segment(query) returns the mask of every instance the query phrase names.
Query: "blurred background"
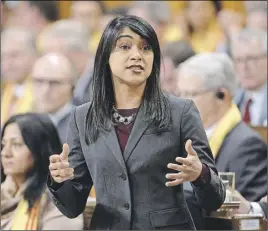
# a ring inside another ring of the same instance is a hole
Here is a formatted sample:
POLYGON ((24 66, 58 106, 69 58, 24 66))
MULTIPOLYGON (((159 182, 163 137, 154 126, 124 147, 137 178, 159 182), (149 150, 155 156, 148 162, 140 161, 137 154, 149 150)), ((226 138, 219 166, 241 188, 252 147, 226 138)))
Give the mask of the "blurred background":
MULTIPOLYGON (((74 107, 89 101, 91 93, 90 87, 96 49, 103 31, 108 22, 116 16, 130 14, 142 17, 150 23, 156 31, 161 47, 163 58, 160 80, 161 88, 179 97, 180 93, 177 86, 176 69, 184 62, 195 55, 210 52, 227 54, 231 60, 235 70, 235 82, 237 86, 232 99, 239 108, 243 120, 266 144, 267 140, 267 97, 267 1, 261 1, 1 1, 1 128, 12 115, 29 112, 47 113, 54 123, 57 129, 62 143, 66 141, 66 137, 70 113, 74 107), (40 61, 39 57, 52 52, 57 52, 64 56, 57 59, 44 59, 40 61), (65 61, 65 56, 70 62, 65 61)), ((265 155, 261 150, 258 155, 265 155)), ((239 137, 245 135, 240 132, 239 137)), ((90 195, 94 197, 94 190, 90 195)))

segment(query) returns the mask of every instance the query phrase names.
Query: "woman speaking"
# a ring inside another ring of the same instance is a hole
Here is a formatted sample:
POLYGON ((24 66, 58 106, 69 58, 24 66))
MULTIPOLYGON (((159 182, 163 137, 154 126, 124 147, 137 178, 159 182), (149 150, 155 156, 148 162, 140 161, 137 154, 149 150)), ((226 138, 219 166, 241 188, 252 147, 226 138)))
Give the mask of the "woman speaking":
POLYGON ((159 87, 160 57, 160 48, 156 34, 152 27, 143 19, 133 16, 122 16, 114 19, 109 23, 104 31, 98 47, 95 59, 93 79, 93 94, 91 102, 80 106, 75 109, 71 117, 67 144, 64 144, 62 153, 56 153, 50 157, 50 176, 47 182, 55 204, 62 213, 71 218, 76 217, 84 211, 90 189, 94 185, 96 196, 96 206, 90 226, 91 229, 170 229, 195 229, 193 222, 184 198, 182 183, 187 181, 191 182, 197 197, 201 204, 212 210, 219 208, 225 199, 225 190, 217 174, 212 155, 199 114, 193 102, 163 93, 159 87))

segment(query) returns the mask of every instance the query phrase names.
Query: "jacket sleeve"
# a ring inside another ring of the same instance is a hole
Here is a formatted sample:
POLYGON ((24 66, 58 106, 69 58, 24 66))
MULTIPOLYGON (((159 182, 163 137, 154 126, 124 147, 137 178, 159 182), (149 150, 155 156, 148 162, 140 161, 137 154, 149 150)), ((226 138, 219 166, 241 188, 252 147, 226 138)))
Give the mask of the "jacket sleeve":
POLYGON ((55 206, 51 200, 48 200, 47 203, 46 208, 43 214, 42 215, 41 227, 39 228, 42 230, 56 230, 54 229, 61 230, 83 230, 84 226, 84 221, 83 216, 82 214, 77 217, 73 219, 70 219, 62 214, 55 206))
MULTIPOLYGON (((182 143, 185 144, 188 139, 192 140, 193 147, 197 153, 199 158, 202 163, 208 166, 210 173, 210 181, 198 185, 191 183, 195 194, 199 202, 203 208, 209 211, 216 210, 222 205, 225 199, 225 188, 220 179, 218 174, 210 147, 208 141, 200 116, 199 112, 192 100, 187 100, 184 107, 182 119, 181 124, 181 131, 182 143)), ((183 147, 184 156, 188 156, 184 147, 183 147)))
POLYGON ((70 166, 74 168, 74 177, 72 180, 68 180, 60 184, 53 181, 52 177, 48 177, 47 185, 50 192, 50 195, 54 203, 61 212, 66 216, 70 218, 75 218, 84 211, 89 193, 91 188, 93 184, 83 153, 81 146, 79 134, 75 116, 76 109, 74 109, 70 118, 68 136, 67 142, 69 146, 70 151, 69 156, 69 160, 70 166))

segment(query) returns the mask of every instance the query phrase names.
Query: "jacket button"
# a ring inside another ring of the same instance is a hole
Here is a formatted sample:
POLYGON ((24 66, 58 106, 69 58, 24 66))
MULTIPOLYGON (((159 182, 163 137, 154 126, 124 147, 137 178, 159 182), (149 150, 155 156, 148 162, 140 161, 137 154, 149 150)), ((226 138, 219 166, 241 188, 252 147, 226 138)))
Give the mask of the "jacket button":
POLYGON ((126 174, 122 174, 121 177, 125 182, 127 178, 126 174))
POLYGON ((129 210, 130 206, 129 203, 126 203, 123 205, 126 210, 129 210))

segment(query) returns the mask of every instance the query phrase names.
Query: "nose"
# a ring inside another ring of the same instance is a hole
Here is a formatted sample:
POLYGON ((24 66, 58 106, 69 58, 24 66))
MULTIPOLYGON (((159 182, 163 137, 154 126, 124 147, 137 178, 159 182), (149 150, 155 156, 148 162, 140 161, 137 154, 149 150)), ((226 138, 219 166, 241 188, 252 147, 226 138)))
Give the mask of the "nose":
POLYGON ((141 61, 142 57, 140 52, 137 46, 133 46, 133 51, 131 55, 131 60, 141 61))
POLYGON ((12 151, 10 145, 6 144, 5 147, 4 145, 1 151, 1 153, 2 157, 9 158, 12 156, 12 151))

